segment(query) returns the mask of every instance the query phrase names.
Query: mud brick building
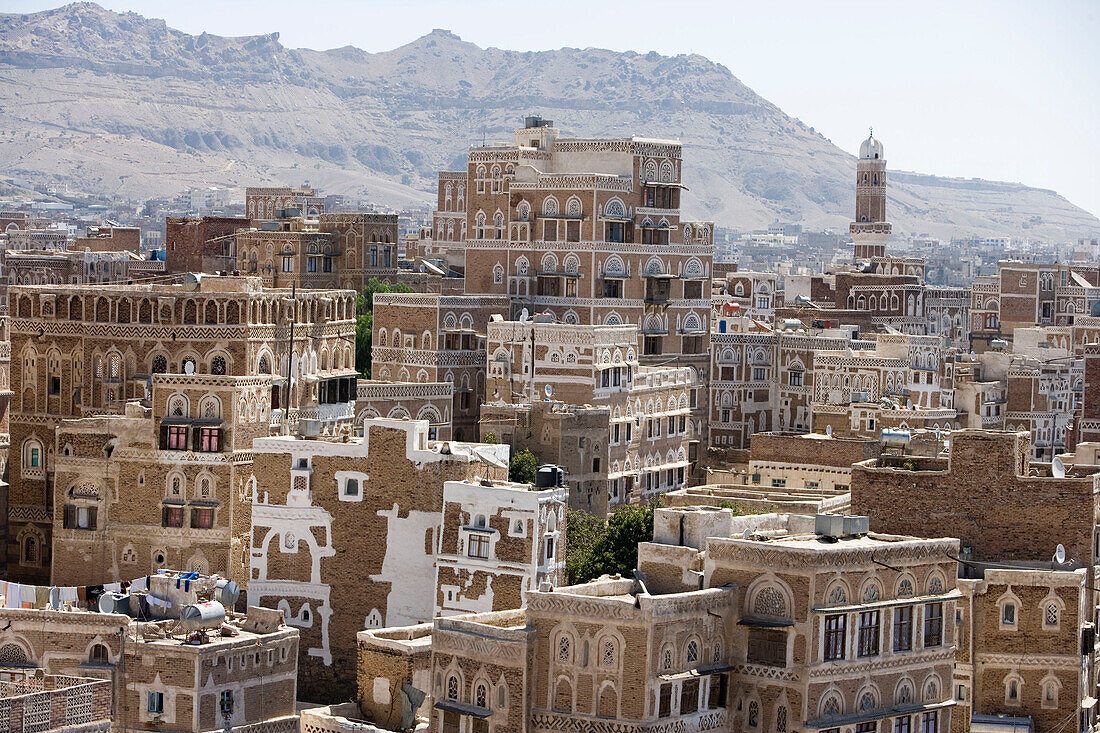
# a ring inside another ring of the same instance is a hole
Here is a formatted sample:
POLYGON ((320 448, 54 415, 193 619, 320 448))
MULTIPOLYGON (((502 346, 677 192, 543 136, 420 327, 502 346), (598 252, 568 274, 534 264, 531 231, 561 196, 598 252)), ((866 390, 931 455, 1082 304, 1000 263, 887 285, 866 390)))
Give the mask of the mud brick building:
POLYGON ((343 441, 302 439, 291 436, 262 438, 253 442, 253 477, 245 488, 251 499, 251 576, 248 586, 249 602, 283 610, 289 624, 301 630, 302 698, 323 701, 352 696, 355 683, 355 633, 363 629, 429 621, 436 613, 436 554, 439 547, 445 487, 447 481, 507 481, 508 446, 428 441, 428 422, 377 418, 364 421, 364 436, 343 441))
POLYGON ((673 361, 695 368, 701 380, 706 379, 708 318, 713 252, 713 223, 684 221, 681 217, 682 147, 678 141, 639 138, 561 139, 552 122, 531 116, 508 143, 471 147, 465 179, 465 293, 508 296, 513 319, 523 310, 547 313, 564 323, 638 326, 637 352, 643 365, 673 361))
POLYGON ((95 252, 127 252, 136 254, 140 252, 141 244, 141 235, 139 227, 122 227, 109 225, 88 227, 84 237, 78 237, 69 244, 70 251, 82 252, 88 250, 95 252))
POLYGON ((738 517, 731 510, 690 508, 656 511, 654 541, 639 545, 639 579, 605 577, 587 584, 532 592, 524 610, 438 618, 432 624, 360 634, 360 698, 363 710, 376 722, 394 720, 393 705, 409 683, 429 694, 419 712, 431 714, 430 729, 452 731, 712 731, 882 730, 886 727, 944 733, 951 731, 954 646, 955 562, 947 556, 958 550, 958 541, 814 530, 814 518, 777 515, 738 517), (425 670, 424 649, 430 644, 430 662, 425 670))
POLYGON ((477 437, 480 406, 485 400, 486 326, 492 315, 508 313, 509 305, 508 297, 395 293, 374 295, 371 376, 378 381, 429 383, 450 382, 454 390, 450 417, 455 440, 467 440, 477 437))
POLYGON ((438 176, 436 209, 433 213, 432 227, 426 233, 428 237, 421 237, 421 244, 424 248, 420 255, 440 257, 451 267, 465 268, 464 247, 467 228, 467 208, 466 204, 467 186, 467 171, 441 171, 438 176))
POLYGON ((869 514, 872 528, 883 531, 929 534, 947 529, 960 540, 959 587, 964 596, 957 619, 960 637, 956 665, 955 696, 960 706, 956 730, 997 731, 995 715, 1033 723, 1036 730, 1051 730, 1066 722, 1087 731, 1096 724, 1096 593, 1091 579, 1097 563, 1096 498, 1100 480, 1096 465, 1074 465, 1062 475, 1053 475, 1050 464, 1032 463, 1030 437, 1027 433, 967 430, 952 432, 949 458, 928 458, 885 455, 853 466, 852 510, 869 514), (1057 546, 1064 548, 1064 560, 1058 559, 1057 546))
POLYGON ((499 481, 471 482, 467 480, 444 483, 439 549, 436 559, 437 594, 436 605, 438 614, 449 615, 519 608, 525 605, 528 593, 537 590, 545 583, 555 586, 565 584, 565 512, 567 489, 558 487, 536 488, 530 485, 499 481))
MULTIPOLYGON (((952 620, 958 593, 955 587, 955 540, 866 533, 857 518, 825 515, 823 520, 792 515, 734 516, 730 510, 689 507, 656 510, 653 542, 639 544, 639 564, 651 592, 682 593, 702 581, 706 587, 737 587, 736 622, 721 641, 730 678, 730 730, 879 730, 883 728, 948 732, 951 724, 951 683, 956 639, 952 620), (692 559, 703 552, 703 562, 692 559)), ((716 639, 701 640, 709 652, 716 639)))
POLYGON ((530 595, 526 611, 436 619, 432 633, 431 697, 433 702, 431 728, 485 730, 489 721, 501 730, 593 730, 611 722, 625 730, 663 730, 663 724, 675 722, 684 730, 728 730, 726 665, 711 663, 711 645, 735 623, 737 588, 708 589, 673 595, 650 595, 637 580, 607 579, 530 595), (674 694, 672 687, 684 687, 682 694, 674 694))
POLYGON ((737 315, 723 304, 715 322, 718 327, 710 335, 710 358, 708 446, 721 449, 748 447, 753 434, 774 430, 810 430, 812 423, 812 408, 823 381, 831 379, 832 374, 819 372, 814 360, 819 351, 873 345, 870 341, 854 341, 850 335, 811 329, 771 329, 737 315))
POLYGON ((245 192, 246 200, 246 214, 249 219, 256 220, 271 219, 281 216, 279 212, 294 208, 300 216, 316 219, 324 210, 324 197, 318 196, 316 191, 307 185, 300 187, 247 187, 245 192))
POLYGON ((398 272, 397 242, 398 238, 397 214, 323 213, 316 218, 305 218, 295 215, 283 215, 261 221, 257 227, 238 231, 233 242, 236 269, 242 273, 262 277, 266 286, 284 288, 347 288, 360 292, 372 276, 393 282, 398 272))
MULTIPOLYGON (((171 621, 139 623, 125 614, 0 608, 0 679, 21 679, 38 668, 47 674, 39 681, 33 676, 21 683, 29 687, 49 681, 67 681, 69 693, 43 696, 60 698, 60 711, 68 710, 73 717, 72 724, 93 725, 108 716, 107 729, 124 733, 167 730, 222 730, 228 725, 262 733, 296 733, 299 724, 295 710, 298 631, 280 624, 278 612, 252 607, 247 614, 231 614, 226 621, 236 635, 210 637, 202 644, 181 643, 181 638, 171 636, 171 621)), ((30 702, 31 715, 42 713, 42 697, 30 702)), ((16 683, 0 682, 0 710, 4 709, 4 686, 16 683)), ((3 730, 54 730, 34 727, 8 728, 3 730)), ((101 730, 95 727, 62 728, 66 730, 101 730)), ((50 702, 51 722, 57 708, 50 702)))
POLYGON ((1049 561, 1058 543, 1063 545, 1069 558, 1088 564, 1094 564, 1095 507, 1098 478, 1084 471, 1060 478, 1052 476, 1048 465, 1032 463, 1030 441, 1027 433, 972 430, 952 432, 949 457, 884 456, 852 466, 852 512, 869 516, 874 531, 926 536, 948 527, 976 559, 1006 561, 1049 561))
POLYGON ((690 367, 640 367, 636 325, 581 325, 546 322, 540 317, 533 321, 492 321, 487 325, 488 355, 487 404, 483 406, 482 435, 492 431, 518 449, 530 448, 541 461, 559 464, 567 469, 571 506, 602 515, 619 504, 649 498, 685 484, 699 439, 690 414, 701 389, 690 367))
POLYGON ((365 420, 380 417, 395 419, 409 418, 419 420, 427 420, 429 424, 428 440, 451 440, 451 421, 454 387, 451 382, 388 382, 360 379, 357 383, 355 414, 355 423, 358 428, 362 427, 365 420))
POLYGON ((140 276, 134 269, 135 264, 146 262, 131 252, 100 251, 49 252, 15 250, 3 252, 3 268, 8 285, 29 284, 107 284, 122 283, 140 276))
POLYGON ((1092 344, 1083 346, 1083 373, 1082 394, 1080 418, 1077 422, 1079 433, 1076 437, 1079 442, 1093 442, 1100 441, 1100 344, 1092 344))
MULTIPOLYGON (((66 538, 81 548, 62 571, 100 577, 111 568, 129 565, 140 575, 166 563, 148 542, 158 535, 172 535, 192 510, 213 509, 214 524, 237 534, 217 557, 197 557, 196 568, 237 575, 245 566, 249 522, 241 494, 251 456, 249 439, 308 419, 329 433, 351 427, 354 398, 354 293, 349 291, 309 291, 292 300, 288 291, 264 289, 258 279, 209 276, 181 284, 94 286, 15 286, 10 292, 12 340, 20 365, 12 378, 13 404, 8 523, 8 578, 49 583, 53 528, 64 527, 66 538), (144 522, 131 553, 122 542, 103 547, 114 519, 126 517, 120 528, 144 522), (61 503, 79 505, 70 525, 61 503), (182 502, 188 511, 176 515, 173 502, 182 502), (57 461, 64 458, 67 472, 59 477, 57 461), (82 418, 118 417, 84 424, 82 418)), ((210 514, 200 511, 198 522, 209 525, 210 514)))
POLYGON ((166 217, 165 252, 165 270, 172 273, 205 272, 209 273, 236 269, 233 234, 239 230, 248 228, 252 225, 248 218, 205 216, 200 218, 166 217))
POLYGON ((10 731, 33 730, 48 733, 76 730, 88 733, 109 733, 111 729, 111 687, 108 682, 94 679, 56 675, 36 675, 34 670, 0 672, 0 725, 10 731))

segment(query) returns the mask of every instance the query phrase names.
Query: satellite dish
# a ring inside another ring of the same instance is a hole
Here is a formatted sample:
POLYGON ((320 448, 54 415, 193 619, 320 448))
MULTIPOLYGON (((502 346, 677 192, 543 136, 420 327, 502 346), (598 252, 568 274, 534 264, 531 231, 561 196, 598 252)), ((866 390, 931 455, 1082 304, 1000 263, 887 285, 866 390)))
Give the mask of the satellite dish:
POLYGON ((545 394, 547 398, 551 397, 553 392, 553 390, 552 385, 548 384, 546 384, 544 390, 545 394))
POLYGON ((745 529, 742 535, 742 539, 747 540, 752 539, 753 533, 751 529, 745 529))
POLYGON ((1056 547, 1054 558, 1054 562, 1058 564, 1064 564, 1066 560, 1066 553, 1065 549, 1063 545, 1059 543, 1056 547))
POLYGON ((833 428, 831 425, 827 425, 826 428, 826 435, 831 437, 833 434, 833 428))
POLYGON ((1052 475, 1056 478, 1065 478, 1066 474, 1065 466, 1061 458, 1057 456, 1055 456, 1052 461, 1051 466, 1052 475))

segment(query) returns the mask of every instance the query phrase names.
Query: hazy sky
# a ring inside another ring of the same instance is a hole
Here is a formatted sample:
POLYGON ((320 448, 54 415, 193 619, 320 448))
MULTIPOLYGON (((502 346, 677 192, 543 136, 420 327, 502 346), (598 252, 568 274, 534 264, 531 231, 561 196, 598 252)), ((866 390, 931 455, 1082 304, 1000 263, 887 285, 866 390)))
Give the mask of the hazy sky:
MULTIPOLYGON (((854 154, 871 124, 883 142, 891 168, 954 176, 975 176, 1055 189, 1074 203, 1100 216, 1100 45, 1100 0, 968 0, 744 2, 558 0, 540 4, 467 0, 461 2, 317 0, 303 4, 300 0, 188 0, 184 2, 100 0, 104 6, 166 19, 169 25, 194 34, 249 35, 279 31, 284 46, 323 49, 351 44, 372 52, 394 48, 439 27, 477 44, 525 51, 588 46, 668 54, 697 53, 723 64, 754 90, 854 154)), ((0 0, 0 7, 9 12, 27 12, 60 5, 60 0, 0 0)))

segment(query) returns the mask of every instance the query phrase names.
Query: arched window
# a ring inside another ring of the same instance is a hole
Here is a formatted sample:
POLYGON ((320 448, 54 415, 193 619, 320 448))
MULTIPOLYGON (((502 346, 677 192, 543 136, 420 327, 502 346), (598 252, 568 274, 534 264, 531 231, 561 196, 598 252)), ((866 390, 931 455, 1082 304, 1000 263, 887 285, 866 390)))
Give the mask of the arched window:
POLYGON ((224 357, 220 356, 216 356, 211 360, 210 373, 214 375, 226 375, 226 361, 224 357))
POLYGON ((687 664, 693 664, 698 662, 698 642, 695 640, 691 640, 687 643, 686 653, 687 664))
POLYGON ((614 639, 606 638, 601 642, 601 649, 600 664, 604 667, 615 667, 617 655, 616 650, 617 645, 614 639))
POLYGON ((94 644, 89 655, 89 662, 92 664, 109 664, 109 655, 108 648, 102 644, 94 644))
POLYGON ((749 702, 748 709, 747 723, 749 728, 756 728, 759 724, 759 703, 754 700, 749 702))
POLYGON ((776 725, 775 723, 776 733, 786 733, 787 729, 787 710, 786 706, 778 706, 776 713, 776 725))
POLYGON ((568 663, 572 661, 572 648, 571 637, 566 634, 560 634, 558 641, 558 661, 564 663, 568 663))
POLYGON ((754 603, 753 611, 757 614, 766 616, 787 617, 787 608, 786 603, 782 595, 778 589, 772 587, 768 587, 763 589, 758 593, 754 603))
POLYGON ((458 700, 459 696, 459 681, 457 676, 452 675, 448 677, 447 684, 447 698, 453 700, 458 700))
POLYGON ((488 693, 486 685, 482 684, 478 684, 475 693, 475 705, 482 708, 488 708, 488 693))
POLYGON ((271 374, 271 368, 270 363, 266 354, 260 357, 258 370, 260 374, 271 374))
POLYGON ((39 546, 36 538, 32 536, 25 538, 23 545, 23 562, 26 564, 37 564, 39 561, 39 546))

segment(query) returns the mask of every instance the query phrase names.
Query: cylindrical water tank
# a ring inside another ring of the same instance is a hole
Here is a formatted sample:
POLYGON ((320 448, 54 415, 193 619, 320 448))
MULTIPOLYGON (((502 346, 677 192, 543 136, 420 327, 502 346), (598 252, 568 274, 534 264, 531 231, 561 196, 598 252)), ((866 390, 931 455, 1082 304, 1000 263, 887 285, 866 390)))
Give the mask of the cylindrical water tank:
POLYGON ((129 614, 130 608, 130 603, 129 596, 118 592, 107 591, 100 596, 98 602, 98 608, 101 613, 116 613, 129 614))
POLYGON ((215 599, 221 603, 227 609, 233 609, 240 595, 240 589, 238 583, 225 578, 219 578, 216 583, 215 588, 215 599))
POLYGON ((888 428, 882 429, 880 439, 883 446, 890 448, 903 448, 909 445, 911 435, 908 430, 888 428))
POLYGON ((197 631, 208 628, 219 627, 225 619, 226 614, 224 605, 216 601, 208 601, 184 606, 181 611, 180 620, 182 631, 187 632, 197 631))

